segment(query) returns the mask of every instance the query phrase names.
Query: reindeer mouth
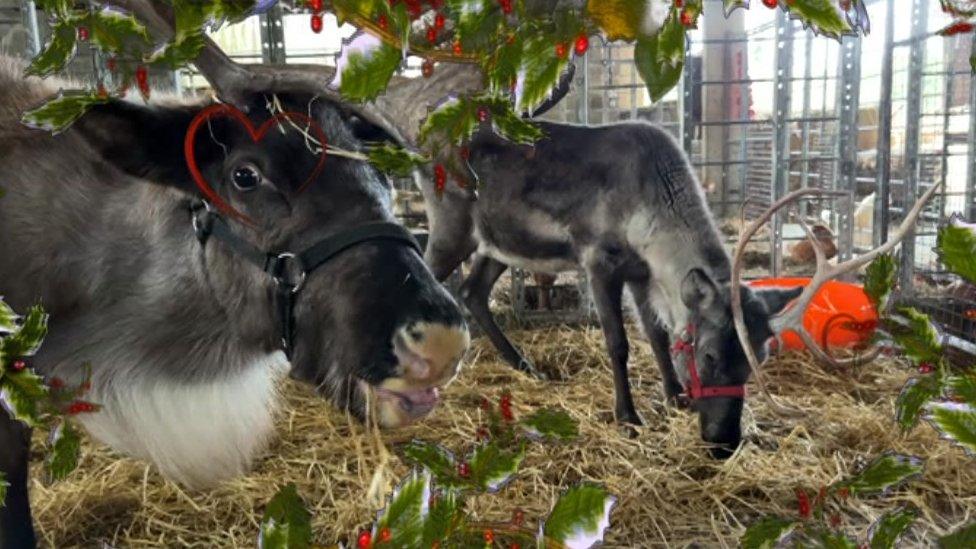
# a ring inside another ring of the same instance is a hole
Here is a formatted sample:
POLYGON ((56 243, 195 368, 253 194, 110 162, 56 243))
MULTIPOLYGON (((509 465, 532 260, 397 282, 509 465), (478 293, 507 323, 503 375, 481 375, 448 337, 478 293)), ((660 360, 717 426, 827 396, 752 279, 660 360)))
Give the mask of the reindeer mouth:
POLYGON ((435 387, 405 391, 396 391, 374 386, 373 389, 380 400, 385 400, 394 402, 398 404, 401 410, 413 417, 420 417, 429 414, 437 405, 440 401, 439 389, 435 387))

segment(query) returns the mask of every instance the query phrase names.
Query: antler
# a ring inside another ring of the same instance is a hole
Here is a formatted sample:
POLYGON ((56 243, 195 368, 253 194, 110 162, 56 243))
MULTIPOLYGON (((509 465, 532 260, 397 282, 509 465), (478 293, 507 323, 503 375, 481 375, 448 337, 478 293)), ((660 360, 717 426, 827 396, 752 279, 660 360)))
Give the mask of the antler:
MULTIPOLYGON (((925 205, 943 185, 941 181, 931 187, 915 204, 895 231, 884 244, 864 254, 836 265, 829 264, 812 231, 801 219, 800 223, 812 244, 816 257, 816 271, 811 281, 796 300, 786 310, 770 319, 770 326, 778 338, 786 331, 796 332, 809 350, 822 362, 835 366, 847 366, 855 360, 837 359, 821 348, 803 325, 803 317, 808 306, 823 284, 844 274, 852 272, 868 264, 881 255, 888 253, 911 232, 925 205)), ((740 295, 742 263, 745 247, 758 230, 777 212, 798 199, 809 196, 847 196, 843 192, 814 189, 800 189, 787 195, 775 203, 757 219, 744 229, 736 246, 733 260, 731 286, 731 305, 734 323, 741 345, 760 386, 765 391, 761 370, 761 365, 749 341, 748 329, 745 324, 740 295)), ((867 357, 861 356, 860 360, 877 357, 878 349, 874 348, 867 357)))

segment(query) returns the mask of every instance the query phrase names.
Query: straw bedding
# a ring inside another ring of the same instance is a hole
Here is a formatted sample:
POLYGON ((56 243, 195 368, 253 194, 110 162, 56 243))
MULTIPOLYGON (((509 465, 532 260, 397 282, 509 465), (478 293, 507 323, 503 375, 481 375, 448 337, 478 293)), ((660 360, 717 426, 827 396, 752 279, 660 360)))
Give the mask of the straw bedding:
POLYGON ((44 545, 55 547, 91 547, 106 543, 114 547, 254 547, 263 506, 282 483, 295 482, 313 511, 319 543, 347 540, 370 522, 394 484, 409 469, 398 456, 398 445, 417 437, 440 442, 456 451, 473 440, 481 412, 477 404, 481 395, 496 396, 502 387, 512 390, 515 413, 549 405, 565 408, 581 423, 581 438, 573 444, 532 447, 517 480, 498 495, 480 497, 472 502, 480 519, 507 520, 515 506, 525 509, 527 517, 542 517, 562 489, 583 479, 603 482, 620 499, 612 515, 607 547, 733 547, 745 526, 760 515, 795 513, 794 487, 815 488, 844 476, 880 452, 890 449, 927 458, 925 477, 883 497, 855 501, 843 515, 844 528, 863 536, 872 521, 898 504, 912 503, 921 509, 921 518, 906 537, 908 546, 922 545, 976 514, 976 461, 938 438, 926 424, 903 438, 893 424, 893 399, 911 371, 895 360, 885 359, 849 372, 826 372, 802 356, 784 357, 767 368, 771 392, 783 401, 808 413, 804 419, 782 419, 771 413, 762 398, 751 397, 744 416, 747 444, 732 460, 722 463, 709 460, 700 444, 696 417, 662 406, 659 376, 646 343, 633 331, 632 373, 635 395, 646 424, 635 437, 611 424, 613 396, 610 370, 599 328, 565 326, 510 332, 514 340, 556 381, 540 382, 509 370, 484 339, 476 340, 460 376, 445 392, 445 403, 423 424, 397 433, 378 433, 352 420, 290 381, 283 389, 287 403, 278 422, 279 438, 251 474, 205 493, 190 493, 163 479, 141 462, 115 457, 109 451, 86 444, 82 465, 68 480, 47 488, 35 481, 32 487, 37 522, 44 545))

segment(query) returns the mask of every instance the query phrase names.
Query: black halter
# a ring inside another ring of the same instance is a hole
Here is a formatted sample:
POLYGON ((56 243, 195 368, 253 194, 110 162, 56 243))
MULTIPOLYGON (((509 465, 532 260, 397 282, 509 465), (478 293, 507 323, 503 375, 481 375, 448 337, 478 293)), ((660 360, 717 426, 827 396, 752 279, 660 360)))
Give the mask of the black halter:
POLYGON ((191 205, 190 210, 193 229, 200 243, 205 246, 208 238, 212 236, 222 241, 233 251, 268 274, 274 282, 275 307, 282 349, 290 361, 295 333, 293 313, 295 297, 303 286, 308 275, 317 268, 346 249, 365 242, 376 240, 388 240, 413 249, 422 255, 423 251, 411 233, 399 224, 388 222, 377 222, 354 227, 325 238, 299 253, 289 252, 264 252, 234 234, 224 219, 204 200, 191 205))

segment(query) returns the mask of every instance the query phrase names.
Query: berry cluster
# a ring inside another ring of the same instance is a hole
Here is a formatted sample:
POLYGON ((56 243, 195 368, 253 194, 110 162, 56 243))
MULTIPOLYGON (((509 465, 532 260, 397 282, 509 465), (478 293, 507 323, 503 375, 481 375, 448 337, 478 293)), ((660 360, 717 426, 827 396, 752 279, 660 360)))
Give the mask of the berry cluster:
POLYGON ((311 29, 313 32, 317 34, 321 32, 323 27, 323 19, 321 13, 323 8, 323 4, 322 0, 308 0, 308 5, 312 12, 310 23, 311 29))

